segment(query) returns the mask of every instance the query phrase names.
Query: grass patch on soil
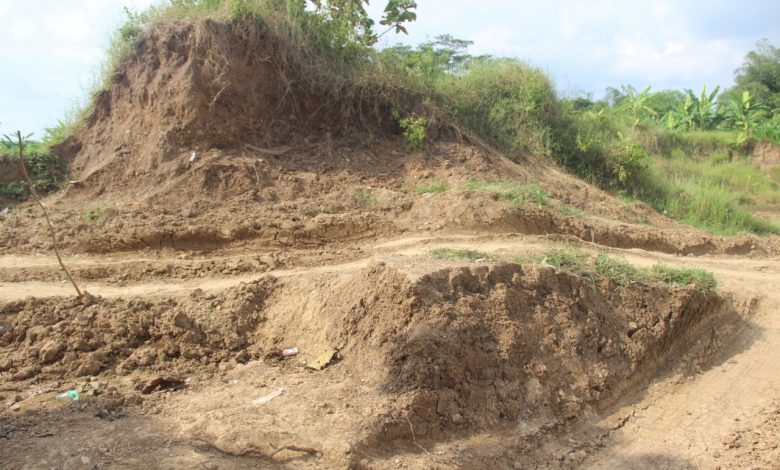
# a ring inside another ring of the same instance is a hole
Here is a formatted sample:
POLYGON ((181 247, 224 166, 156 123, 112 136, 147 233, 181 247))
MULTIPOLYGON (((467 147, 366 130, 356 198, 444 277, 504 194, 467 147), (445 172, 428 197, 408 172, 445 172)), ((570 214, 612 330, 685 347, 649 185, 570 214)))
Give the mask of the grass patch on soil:
POLYGON ((491 193, 497 195, 500 200, 508 202, 512 206, 522 206, 531 203, 541 205, 547 204, 548 200, 548 196, 540 186, 536 184, 523 184, 511 181, 481 181, 472 179, 465 185, 465 190, 470 191, 491 193))
POLYGON ((87 207, 82 215, 83 220, 88 223, 93 223, 99 226, 103 226, 111 216, 113 212, 105 203, 102 202, 97 205, 87 207))
POLYGON ((449 189, 449 185, 447 181, 443 179, 436 179, 426 182, 421 182, 414 184, 406 183, 406 192, 419 195, 428 194, 436 194, 445 192, 449 189))
POLYGON ((585 218, 587 214, 583 210, 567 205, 561 205, 558 209, 560 214, 566 217, 574 217, 581 220, 585 218))
POLYGON ((437 248, 431 251, 431 255, 436 259, 446 261, 459 261, 476 262, 480 260, 488 261, 495 260, 495 257, 491 254, 475 250, 465 249, 441 248, 437 248))
MULTIPOLYGON (((602 252, 595 257, 579 249, 572 247, 547 250, 544 254, 535 255, 530 261, 541 264, 593 280, 601 278, 609 280, 620 288, 627 288, 634 284, 659 282, 672 286, 688 287, 709 294, 714 293, 717 289, 717 281, 714 275, 710 272, 700 268, 674 267, 660 263, 650 268, 638 267, 621 258, 617 258, 602 252)), ((521 264, 529 261, 526 257, 514 260, 521 264)))

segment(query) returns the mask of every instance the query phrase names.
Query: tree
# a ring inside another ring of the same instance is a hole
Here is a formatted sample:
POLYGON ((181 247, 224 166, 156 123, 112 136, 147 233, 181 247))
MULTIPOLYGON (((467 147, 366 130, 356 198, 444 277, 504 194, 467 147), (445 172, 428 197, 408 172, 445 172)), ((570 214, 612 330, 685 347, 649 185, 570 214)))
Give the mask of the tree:
POLYGON ((735 71, 736 86, 724 94, 724 102, 741 99, 742 92, 748 91, 752 97, 754 102, 765 105, 774 111, 780 109, 780 49, 770 44, 767 39, 758 42, 755 50, 748 52, 741 67, 735 71))
POLYGON ((394 29, 398 33, 408 34, 404 23, 412 22, 416 20, 415 10, 417 6, 416 2, 412 0, 388 0, 380 24, 389 28, 377 36, 374 30, 374 22, 369 16, 364 7, 369 4, 368 0, 310 0, 314 6, 316 12, 324 16, 333 23, 344 27, 354 33, 354 38, 367 46, 373 46, 382 35, 394 29))
POLYGON ((717 86, 708 94, 706 84, 698 96, 691 89, 686 89, 686 94, 684 99, 678 101, 676 109, 669 111, 664 115, 663 120, 669 128, 687 131, 700 130, 707 130, 715 128, 722 118, 716 99, 720 88, 717 86))
POLYGON ((737 141, 738 144, 742 144, 751 138, 753 134, 760 124, 764 117, 763 112, 763 107, 754 105, 749 91, 745 90, 739 99, 732 99, 728 105, 727 118, 730 123, 739 130, 737 141))
POLYGON ((680 102, 684 101, 686 95, 682 91, 669 89, 652 93, 647 99, 646 104, 660 116, 664 116, 669 112, 677 109, 680 102))
POLYGON ((651 86, 647 86, 643 91, 639 93, 631 86, 622 85, 623 98, 618 106, 619 110, 626 110, 630 113, 632 120, 632 127, 636 127, 644 116, 655 116, 656 112, 647 104, 650 97, 650 93, 651 86))

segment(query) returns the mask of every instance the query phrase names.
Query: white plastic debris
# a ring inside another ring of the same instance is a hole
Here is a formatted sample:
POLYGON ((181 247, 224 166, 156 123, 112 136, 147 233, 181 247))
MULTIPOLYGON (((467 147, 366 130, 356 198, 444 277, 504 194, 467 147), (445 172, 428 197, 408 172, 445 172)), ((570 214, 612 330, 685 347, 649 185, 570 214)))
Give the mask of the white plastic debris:
POLYGON ((197 158, 196 152, 192 150, 191 155, 189 159, 189 162, 194 162, 197 158))
POLYGON ((299 352, 298 348, 291 348, 287 349, 284 349, 282 352, 283 357, 291 357, 297 355, 299 352))
POLYGON ((79 400, 79 395, 78 391, 74 389, 70 389, 70 390, 56 396, 57 401, 65 401, 69 400, 71 401, 75 401, 79 400))
POLYGON ((285 390, 283 388, 279 388, 274 391, 264 396, 257 399, 253 400, 252 404, 255 406, 261 406, 267 404, 275 398, 283 394, 285 390))
POLYGON ((1 212, 0 210, 0 215, 6 215, 10 212, 10 208, 9 207, 5 207, 1 212))

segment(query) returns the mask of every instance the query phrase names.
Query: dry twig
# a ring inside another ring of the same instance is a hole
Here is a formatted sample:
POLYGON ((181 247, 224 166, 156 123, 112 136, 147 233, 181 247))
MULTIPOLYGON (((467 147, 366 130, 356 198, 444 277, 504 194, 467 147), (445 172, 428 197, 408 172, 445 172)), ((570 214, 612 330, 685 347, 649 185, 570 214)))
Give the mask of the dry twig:
POLYGON ((79 297, 82 297, 82 292, 70 274, 63 262, 58 249, 56 232, 50 218, 47 210, 41 201, 38 195, 34 184, 27 171, 23 156, 23 139, 20 131, 17 131, 17 136, 19 151, 19 163, 24 177, 30 189, 31 194, 36 202, 42 210, 46 220, 53 245, 53 249, 60 266, 68 279, 71 282, 79 297))

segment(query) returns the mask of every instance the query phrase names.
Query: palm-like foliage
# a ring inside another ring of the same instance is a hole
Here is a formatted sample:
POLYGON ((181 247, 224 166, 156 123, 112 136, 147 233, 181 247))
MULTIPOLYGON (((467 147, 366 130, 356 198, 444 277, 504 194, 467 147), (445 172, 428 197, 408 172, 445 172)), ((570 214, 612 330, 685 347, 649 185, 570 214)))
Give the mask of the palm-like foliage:
POLYGON ((655 116, 656 112, 647 104, 650 97, 650 92, 651 86, 646 87, 642 92, 637 93, 634 87, 622 85, 624 96, 618 108, 629 112, 632 120, 632 127, 636 127, 645 116, 655 116))
POLYGON ((691 90, 687 88, 685 99, 679 102, 676 110, 668 112, 663 118, 667 127, 687 131, 713 129, 723 119, 715 100, 721 87, 717 86, 708 94, 706 84, 698 96, 691 90))
POLYGON ((748 140, 762 121, 764 117, 764 106, 753 104, 750 92, 746 90, 742 94, 740 98, 732 98, 728 105, 727 119, 740 131, 737 138, 737 143, 741 144, 748 140))

